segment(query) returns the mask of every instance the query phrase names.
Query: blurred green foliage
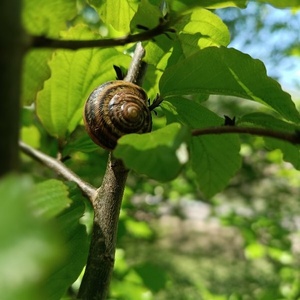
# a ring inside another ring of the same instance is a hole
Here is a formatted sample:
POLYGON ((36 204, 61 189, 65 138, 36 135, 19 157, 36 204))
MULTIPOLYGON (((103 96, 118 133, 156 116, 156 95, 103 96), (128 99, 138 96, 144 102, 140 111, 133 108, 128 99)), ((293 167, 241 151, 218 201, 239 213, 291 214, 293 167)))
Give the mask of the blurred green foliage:
MULTIPOLYGON (((179 146, 182 142, 191 143, 184 128, 175 123, 156 131, 152 137, 160 148, 168 147, 166 152, 154 153, 143 139, 131 142, 148 148, 152 162, 159 157, 159 166, 172 154, 169 170, 154 169, 152 179, 140 174, 141 162, 129 175, 120 216, 115 270, 108 299, 137 300, 141 299, 212 300, 300 300, 299 172, 282 159, 292 162, 299 169, 299 150, 297 146, 278 145, 273 141, 245 136, 240 137, 240 145, 237 137, 210 140, 200 146, 211 145, 212 162, 208 169, 217 164, 215 175, 223 174, 212 188, 203 180, 210 176, 197 166, 202 160, 197 157, 193 172, 190 164, 180 164, 179 146), (233 156, 226 156, 224 144, 236 145, 233 156), (172 181, 160 183, 153 178, 167 180, 166 174, 173 174, 172 181), (221 171, 217 160, 223 155, 221 171), (227 184, 227 188, 221 193, 216 193, 227 184), (202 183, 202 190, 198 188, 197 181, 202 183), (242 166, 233 178, 238 166, 242 166)), ((24 176, 8 176, 0 181, 0 290, 5 300, 74 299, 78 290, 86 260, 93 215, 91 207, 73 184, 63 182, 47 169, 22 154, 22 169, 24 176)), ((22 123, 21 138, 29 144, 54 157, 59 153, 65 159, 65 164, 81 177, 96 186, 100 186, 108 154, 94 145, 84 132, 81 119, 82 105, 92 86, 115 77, 111 65, 117 64, 126 69, 130 61, 131 45, 123 49, 98 49, 73 52, 65 50, 59 52, 34 50, 28 53, 24 61, 22 123), (37 99, 36 106, 31 104, 37 99)), ((213 9, 227 7, 216 15, 214 11, 196 7, 199 1, 170 1, 171 14, 193 7, 191 15, 185 14, 175 29, 183 31, 171 55, 171 42, 167 36, 159 37, 146 45, 149 70, 145 86, 153 98, 158 91, 159 79, 168 64, 173 65, 179 57, 182 64, 168 68, 161 85, 165 95, 172 96, 171 88, 180 86, 180 76, 191 74, 201 82, 217 76, 208 61, 211 54, 227 56, 236 50, 208 49, 203 60, 196 52, 208 46, 228 46, 229 32, 222 20, 228 25, 232 36, 244 30, 248 16, 241 12, 247 1, 203 1, 203 5, 213 9), (198 75, 202 68, 192 68, 196 61, 207 73, 198 75), (205 29, 201 35, 193 35, 199 26, 205 29), (228 7, 234 5, 234 18, 228 7), (190 63, 191 68, 184 70, 185 63, 190 63), (188 59, 192 54, 196 60, 188 59)), ((162 1, 143 1, 139 12, 131 23, 133 12, 137 9, 138 1, 119 1, 119 11, 110 9, 96 1, 38 1, 24 0, 23 23, 28 32, 54 37, 77 38, 96 36, 116 37, 131 30, 148 14, 143 5, 152 11, 155 18, 160 17, 169 6, 157 8, 162 1), (113 19, 109 26, 103 25, 113 19)), ((294 131, 298 114, 287 95, 271 78, 267 78, 261 62, 256 64, 259 69, 239 70, 240 58, 242 62, 245 55, 240 53, 232 59, 232 66, 243 75, 250 70, 252 77, 239 82, 245 95, 250 92, 244 85, 256 87, 257 73, 268 84, 277 86, 270 91, 287 99, 290 109, 281 102, 270 102, 270 93, 260 89, 266 102, 271 106, 278 105, 288 121, 277 120, 278 114, 269 110, 266 106, 232 97, 227 95, 210 97, 202 93, 199 85, 191 87, 197 94, 189 98, 196 100, 193 105, 185 105, 190 99, 167 101, 157 110, 159 118, 154 121, 154 129, 162 128, 166 122, 180 121, 186 125, 221 125, 223 115, 237 116, 237 120, 274 128, 286 127, 294 131), (202 118, 195 117, 195 111, 201 111, 202 118)), ((269 26, 257 15, 265 5, 255 5, 254 16, 256 21, 254 35, 269 26)), ((280 7, 299 6, 299 1, 264 1, 280 7)), ((298 45, 295 41, 279 54, 287 56, 292 53, 299 53, 298 45)), ((117 149, 121 153, 132 146, 125 136, 117 149)), ((271 30, 275 35, 286 24, 272 24, 271 30)), ((222 60, 215 60, 215 68, 221 67, 222 60)), ((218 83, 227 85, 229 78, 223 81, 221 76, 218 83)), ((147 26, 155 25, 154 19, 149 18, 147 26)), ((136 153, 126 153, 131 161, 136 153)), ((186 81, 182 89, 192 82, 186 81)), ((245 43, 250 44, 251 36, 245 43)), ((211 92, 219 87, 213 86, 211 92)))

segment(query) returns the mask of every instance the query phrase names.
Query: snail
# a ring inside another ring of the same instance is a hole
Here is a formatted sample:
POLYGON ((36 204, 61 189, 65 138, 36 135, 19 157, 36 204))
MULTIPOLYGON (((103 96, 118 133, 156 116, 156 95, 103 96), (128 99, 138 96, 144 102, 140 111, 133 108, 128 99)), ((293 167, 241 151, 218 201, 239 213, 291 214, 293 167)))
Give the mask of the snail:
POLYGON ((108 150, 112 150, 116 147, 117 141, 123 135, 131 133, 143 133, 150 132, 152 128, 152 121, 151 112, 147 105, 148 101, 146 92, 140 87, 132 83, 121 80, 107 82, 99 86, 91 93, 86 102, 84 110, 84 119, 85 127, 89 135, 94 142, 103 148, 108 150))

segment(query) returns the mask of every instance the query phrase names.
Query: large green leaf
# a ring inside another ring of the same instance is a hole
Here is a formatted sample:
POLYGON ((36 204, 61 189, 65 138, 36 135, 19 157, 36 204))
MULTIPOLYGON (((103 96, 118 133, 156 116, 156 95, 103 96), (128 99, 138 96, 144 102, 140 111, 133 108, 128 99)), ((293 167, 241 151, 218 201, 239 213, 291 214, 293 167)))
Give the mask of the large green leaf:
POLYGON ((162 13, 158 5, 153 5, 149 2, 146 0, 141 0, 136 13, 132 19, 130 24, 133 31, 137 29, 137 25, 142 25, 149 28, 153 28, 159 24, 159 20, 162 16, 162 13))
MULTIPOLYGON (((239 154, 240 145, 239 138, 235 135, 212 135, 210 136, 196 136, 191 139, 190 148, 190 159, 192 168, 196 175, 196 180, 202 192, 209 197, 222 190, 228 183, 231 178, 241 166, 241 158, 239 154)), ((167 116, 169 122, 179 121, 193 129, 214 126, 220 126, 224 121, 218 116, 204 107, 197 103, 180 97, 175 97, 163 102, 162 106, 167 116)))
POLYGON ((137 0, 111 0, 103 1, 93 0, 89 0, 89 2, 98 12, 101 18, 105 24, 113 26, 117 31, 128 33, 130 30, 130 22, 136 11, 138 7, 137 0))
MULTIPOLYGON (((112 49, 84 49, 86 50, 72 51, 62 50, 55 53, 50 63, 51 73, 51 77, 45 82, 44 89, 38 93, 36 106, 38 116, 49 134, 61 139, 65 138, 68 133, 71 133, 82 119, 83 104, 93 89, 104 82, 115 78, 113 67, 114 64, 126 67, 129 65, 130 57, 120 53, 116 50, 112 49)), ((77 26, 66 33, 66 38, 80 39, 98 37, 93 34, 84 26, 77 26)))
POLYGON ((173 27, 177 31, 173 35, 169 32, 170 38, 167 38, 165 35, 157 37, 154 42, 148 42, 146 46, 146 61, 156 66, 158 70, 164 70, 167 63, 170 65, 178 62, 182 59, 191 55, 200 49, 211 46, 227 46, 230 40, 230 35, 227 27, 217 15, 203 8, 196 8, 191 11, 189 11, 180 17, 173 27), (171 38, 176 34, 178 38, 171 38), (169 49, 173 46, 172 53, 169 49), (168 62, 170 54, 172 56, 168 62))
POLYGON ((222 191, 227 185, 229 181, 236 173, 241 166, 241 159, 239 155, 240 145, 237 137, 222 135, 223 136, 214 135, 210 136, 196 137, 192 139, 191 148, 191 165, 197 176, 197 182, 201 190, 207 197, 211 197, 218 192, 222 191))
POLYGON ((22 101, 24 105, 30 105, 36 100, 37 92, 42 89, 44 81, 50 77, 50 69, 47 62, 51 59, 52 50, 32 50, 26 54, 24 61, 23 67, 22 86, 22 101))
POLYGON ((268 105, 278 112, 285 118, 294 122, 299 122, 300 118, 299 114, 292 100, 290 95, 282 90, 280 85, 274 80, 267 76, 265 68, 261 61, 252 58, 248 55, 240 52, 238 50, 224 48, 210 47, 204 49, 167 69, 162 76, 160 82, 160 90, 162 97, 167 98, 176 95, 203 94, 208 94, 231 95, 253 100, 268 105))
POLYGON ((227 46, 230 40, 230 36, 229 31, 227 27, 217 15, 213 13, 208 10, 201 8, 196 8, 191 12, 185 15, 180 18, 179 22, 175 24, 176 31, 178 34, 179 40, 184 56, 187 57, 194 53, 200 49, 211 46, 227 46))
POLYGON ((11 177, 1 178, 0 185, 0 192, 1 196, 0 207, 0 262, 1 266, 0 271, 0 282, 1 298, 7 300, 31 300, 48 299, 45 292, 41 287, 41 283, 44 279, 53 269, 64 253, 58 237, 58 233, 53 225, 36 216, 30 207, 30 203, 33 201, 32 193, 34 186, 30 179, 26 177, 9 176, 11 177))
POLYGON ((127 167, 141 174, 145 174, 154 179, 161 181, 167 181, 176 177, 180 171, 184 162, 181 159, 180 153, 178 151, 182 143, 186 142, 188 137, 186 128, 182 127, 177 123, 173 123, 161 129, 145 134, 132 134, 123 136, 118 142, 118 145, 114 152, 115 157, 122 159, 127 167))
POLYGON ((59 215, 55 220, 58 228, 59 228, 61 236, 65 242, 63 247, 66 253, 65 260, 59 265, 56 268, 48 278, 43 287, 49 296, 49 300, 57 300, 61 298, 68 288, 79 276, 87 260, 88 248, 88 239, 85 226, 81 224, 79 220, 83 215, 85 207, 82 197, 73 189, 70 196, 73 200, 73 204, 59 215))
MULTIPOLYGON (((163 62, 164 65, 160 62, 172 46, 173 42, 170 38, 165 35, 160 35, 155 37, 155 39, 145 42, 144 41, 144 46, 146 53, 144 60, 149 64, 151 64, 159 70, 164 69, 165 63, 163 62)), ((149 28, 153 28, 159 24, 159 19, 162 18, 162 13, 158 5, 153 5, 146 0, 142 0, 140 4, 137 12, 133 18, 131 22, 131 27, 134 32, 139 24, 149 28)), ((145 80, 147 80, 149 73, 147 70, 147 75, 145 80)), ((173 35, 170 32, 169 35, 173 35)))
POLYGON ((23 22, 26 29, 28 31, 32 34, 41 35, 47 35, 49 36, 58 37, 60 31, 67 28, 67 22, 74 18, 77 14, 76 1, 74 0, 53 0, 49 1, 33 0, 22 0, 23 7, 22 12, 23 22))

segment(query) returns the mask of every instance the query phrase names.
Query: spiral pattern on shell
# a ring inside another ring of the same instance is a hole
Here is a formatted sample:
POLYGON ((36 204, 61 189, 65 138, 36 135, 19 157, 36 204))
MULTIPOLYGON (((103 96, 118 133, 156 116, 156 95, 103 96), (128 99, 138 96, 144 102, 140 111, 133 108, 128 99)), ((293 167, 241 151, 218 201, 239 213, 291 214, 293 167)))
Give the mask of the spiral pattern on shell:
POLYGON ((152 122, 151 113, 147 105, 148 98, 144 90, 140 87, 132 83, 119 80, 104 83, 98 87, 91 93, 86 102, 84 110, 84 121, 86 129, 88 133, 94 142, 105 149, 112 150, 116 147, 117 141, 121 136, 130 133, 143 133, 150 132, 152 128, 152 122))

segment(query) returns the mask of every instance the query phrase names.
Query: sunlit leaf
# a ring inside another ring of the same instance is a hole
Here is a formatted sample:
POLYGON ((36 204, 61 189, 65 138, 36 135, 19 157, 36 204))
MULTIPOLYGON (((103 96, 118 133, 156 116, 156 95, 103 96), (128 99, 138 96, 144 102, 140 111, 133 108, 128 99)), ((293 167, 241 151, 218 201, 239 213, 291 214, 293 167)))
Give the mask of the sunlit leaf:
POLYGON ((125 222, 127 232, 133 236, 137 238, 150 238, 153 233, 148 223, 139 221, 135 221, 134 219, 127 219, 125 222))
POLYGON ((40 144, 40 133, 36 127, 32 125, 33 126, 23 127, 22 126, 21 133, 21 137, 22 141, 26 143, 35 148, 39 148, 40 144))
POLYGON ((200 49, 211 46, 227 46, 230 40, 230 35, 228 30, 226 26, 219 17, 215 14, 205 9, 197 8, 190 13, 182 17, 175 25, 181 47, 185 57, 187 57, 194 53, 200 49))
POLYGON ((187 58, 176 65, 172 66, 165 71, 161 78, 160 85, 160 92, 163 97, 168 97, 176 95, 203 94, 212 94, 236 96, 257 101, 271 107, 282 115, 286 119, 296 122, 300 122, 300 116, 292 100, 290 95, 282 90, 280 85, 274 80, 267 76, 265 68, 261 61, 252 58, 248 55, 233 49, 210 47, 202 50, 187 58))
POLYGON ((21 3, 23 4, 22 14, 23 20, 26 30, 32 34, 41 35, 46 35, 56 37, 58 36, 60 31, 67 28, 67 22, 74 18, 77 12, 76 5, 76 1, 72 0, 53 0, 49 1, 31 0, 25 0, 21 3))
POLYGON ((264 257, 267 253, 267 247, 261 244, 257 243, 253 243, 249 245, 245 248, 245 254, 248 259, 256 259, 264 257))
MULTIPOLYGON (((72 51, 62 50, 56 52, 50 63, 51 73, 51 77, 45 82, 44 89, 38 94, 37 103, 37 113, 45 128, 49 134, 61 139, 65 138, 68 133, 71 133, 82 119, 83 106, 89 94, 99 85, 109 80, 115 79, 113 65, 128 66, 131 58, 114 50, 110 49, 84 49, 86 50, 72 51)), ((66 38, 80 39, 97 37, 84 26, 77 26, 66 33, 66 38)))
POLYGON ((116 280, 112 281, 112 289, 111 293, 113 298, 117 298, 140 299, 152 299, 146 295, 152 294, 150 292, 143 283, 142 279, 137 272, 132 269, 130 269, 122 279, 123 280, 116 280))
POLYGON ((136 0, 109 0, 105 1, 89 0, 89 2, 98 12, 102 20, 108 25, 113 26, 116 30, 127 33, 130 31, 130 22, 133 16, 137 10, 138 5, 136 0))
POLYGON ((41 90, 43 86, 44 81, 50 77, 50 69, 48 65, 48 61, 50 60, 52 54, 52 50, 32 50, 25 55, 23 67, 22 97, 22 101, 24 105, 30 105, 36 100, 37 92, 41 90))

